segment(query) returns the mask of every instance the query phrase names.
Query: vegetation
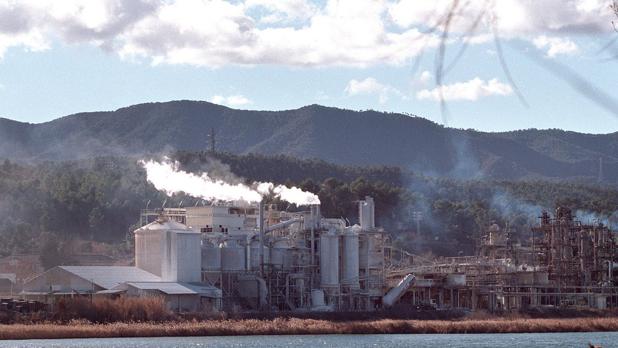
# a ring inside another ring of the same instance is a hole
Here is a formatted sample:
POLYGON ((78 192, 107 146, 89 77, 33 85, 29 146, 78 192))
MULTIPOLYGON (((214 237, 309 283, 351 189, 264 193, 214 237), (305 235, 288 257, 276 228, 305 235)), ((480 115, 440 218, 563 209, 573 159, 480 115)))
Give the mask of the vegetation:
POLYGON ((86 321, 80 320, 62 324, 51 323, 28 325, 24 324, 0 325, 0 339, 44 339, 77 338, 131 337, 209 336, 264 335, 344 334, 413 334, 480 333, 518 333, 618 331, 618 321, 614 318, 541 319, 510 318, 475 320, 441 321, 429 320, 394 320, 388 319, 361 321, 336 322, 311 319, 279 318, 272 320, 259 320, 255 319, 231 320, 194 321, 159 323, 144 322, 128 323, 92 324, 86 321))
MULTIPOLYGON (((514 238, 523 240, 542 209, 553 210, 556 205, 563 204, 580 211, 579 215, 588 220, 596 217, 617 221, 618 190, 611 187, 567 181, 531 181, 461 180, 423 176, 393 167, 358 167, 340 166, 317 160, 303 160, 282 156, 214 154, 179 152, 174 155, 187 170, 204 171, 224 176, 233 173, 247 181, 272 181, 280 184, 295 185, 319 195, 324 215, 345 218, 356 224, 357 208, 355 201, 369 195, 377 199, 377 223, 391 230, 398 245, 416 252, 430 251, 442 255, 470 254, 475 248, 474 238, 493 222, 507 228, 514 238), (412 214, 415 210, 423 214, 419 234, 412 214)), ((41 251, 43 264, 48 267, 68 262, 65 241, 76 239, 96 240, 111 243, 123 243, 136 226, 140 210, 150 202, 150 208, 160 207, 167 198, 167 206, 196 204, 196 199, 179 194, 169 199, 146 181, 144 172, 135 158, 117 157, 102 157, 80 161, 19 164, 6 160, 0 165, 0 240, 0 255, 41 251)), ((299 208, 274 200, 281 208, 293 210, 299 208)))

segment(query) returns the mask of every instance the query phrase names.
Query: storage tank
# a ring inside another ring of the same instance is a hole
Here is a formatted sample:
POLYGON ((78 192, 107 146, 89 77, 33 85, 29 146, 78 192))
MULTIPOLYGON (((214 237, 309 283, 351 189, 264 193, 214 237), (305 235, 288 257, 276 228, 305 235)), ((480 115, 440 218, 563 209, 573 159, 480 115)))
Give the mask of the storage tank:
POLYGON ((242 271, 246 269, 246 248, 239 243, 238 241, 234 240, 227 240, 221 247, 221 270, 225 272, 234 271, 242 271))
POLYGON ((200 281, 201 275, 200 233, 196 232, 184 225, 161 215, 153 222, 134 231, 135 243, 136 267, 159 276, 165 281, 200 281))
POLYGON ((203 241, 201 249, 201 255, 202 271, 221 271, 221 248, 215 243, 208 241, 203 241))
POLYGON ((323 232, 320 236, 320 273, 321 287, 326 288, 339 287, 339 237, 334 229, 327 232, 323 232))
POLYGON ((342 275, 341 284, 356 289, 360 288, 359 279, 359 235, 356 227, 348 227, 345 231, 342 237, 343 248, 342 263, 342 275))
POLYGON ((372 268, 381 268, 383 263, 384 259, 382 252, 379 238, 376 234, 370 233, 361 233, 359 237, 359 265, 361 269, 372 268))
POLYGON ((372 197, 366 196, 364 201, 359 201, 359 221, 360 225, 363 230, 371 230, 375 228, 375 206, 374 201, 372 197))
POLYGON ((166 231, 165 245, 163 254, 162 281, 179 282, 197 282, 201 281, 201 260, 200 233, 189 230, 183 231, 166 231))
MULTIPOLYGON (((260 244, 258 240, 253 240, 250 245, 250 266, 251 270, 260 270, 260 261, 259 246, 260 244)), ((270 262, 270 257, 268 249, 266 246, 263 246, 264 263, 267 264, 270 262)))
POLYGON ((290 269, 293 264, 293 256, 291 247, 288 241, 284 239, 280 239, 275 241, 272 246, 270 250, 270 263, 274 267, 282 269, 290 269))

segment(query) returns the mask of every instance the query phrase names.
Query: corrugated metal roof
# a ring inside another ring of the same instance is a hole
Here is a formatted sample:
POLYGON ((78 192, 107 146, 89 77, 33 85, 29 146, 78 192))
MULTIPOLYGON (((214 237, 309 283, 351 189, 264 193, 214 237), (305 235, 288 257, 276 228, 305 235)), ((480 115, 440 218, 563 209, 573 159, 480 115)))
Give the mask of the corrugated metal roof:
POLYGON ((127 282, 126 285, 142 290, 155 290, 170 295, 203 295, 211 297, 221 297, 221 290, 213 286, 184 283, 162 282, 127 282))
POLYGON ((160 277, 138 268, 130 266, 60 266, 58 267, 81 278, 91 282, 105 289, 111 289, 122 283, 129 282, 157 282, 161 280, 160 277))

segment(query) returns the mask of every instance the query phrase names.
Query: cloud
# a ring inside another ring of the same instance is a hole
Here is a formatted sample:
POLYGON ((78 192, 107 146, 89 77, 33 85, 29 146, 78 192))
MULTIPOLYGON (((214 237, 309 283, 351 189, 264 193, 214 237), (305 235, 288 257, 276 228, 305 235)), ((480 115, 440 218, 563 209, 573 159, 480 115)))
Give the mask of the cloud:
POLYGON ((445 101, 476 101, 483 97, 494 96, 507 96, 512 94, 513 92, 512 88, 507 84, 502 83, 495 79, 485 81, 477 77, 466 82, 459 82, 434 88, 430 90, 426 89, 417 92, 416 97, 420 100, 427 100, 440 101, 440 91, 442 92, 442 96, 445 101))
MULTIPOLYGON (((55 41, 91 44, 126 59, 149 62, 153 64, 181 64, 214 68, 231 65, 342 66, 365 67, 381 64, 398 65, 407 63, 425 49, 431 49, 439 44, 440 31, 426 31, 427 27, 439 22, 452 4, 452 0, 421 1, 417 0, 288 0, 239 0, 235 1, 213 0, 0 0, 0 57, 12 46, 34 51, 49 49, 55 41)), ((527 40, 543 35, 564 37, 576 33, 605 33, 611 31, 612 14, 608 6, 611 0, 553 0, 535 1, 502 0, 498 1, 467 1, 456 9, 450 29, 454 43, 468 32, 476 18, 481 18, 478 30, 467 41, 478 45, 491 39, 491 23, 495 22, 502 39, 523 38, 527 40)))
MULTIPOLYGON (((477 29, 477 34, 490 33, 493 22, 502 36, 509 37, 533 35, 544 33, 562 34, 611 32, 612 15, 609 6, 613 0, 558 0, 526 1, 516 0, 480 1, 459 2, 459 6, 455 8, 450 27, 452 32, 457 33, 468 32, 473 22, 480 16, 481 20, 477 29)), ((388 5, 390 17, 395 24, 403 28, 421 25, 435 25, 441 22, 445 15, 452 9, 453 0, 445 0, 421 1, 415 0, 401 0, 392 2, 388 5)))
POLYGON ((266 13, 258 17, 258 21, 266 24, 281 23, 279 22, 288 23, 299 20, 305 21, 311 18, 318 10, 317 6, 306 0, 289 0, 285 1, 277 0, 246 0, 244 5, 249 10, 257 8, 266 11, 266 13))
POLYGON ((572 41, 568 39, 555 37, 548 37, 543 35, 538 37, 533 40, 533 44, 539 49, 545 49, 548 51, 546 53, 547 57, 553 58, 559 55, 571 55, 577 53, 579 50, 578 46, 572 41))
POLYGON ((398 90, 393 87, 381 83, 371 76, 362 80, 358 80, 354 79, 350 80, 344 90, 347 96, 368 95, 378 95, 380 104, 384 104, 388 101, 391 94, 401 96, 401 94, 398 90))
POLYGON ((213 103, 222 105, 235 106, 242 106, 252 104, 251 100, 241 95, 234 95, 226 96, 216 95, 212 97, 211 96, 210 101, 213 103))

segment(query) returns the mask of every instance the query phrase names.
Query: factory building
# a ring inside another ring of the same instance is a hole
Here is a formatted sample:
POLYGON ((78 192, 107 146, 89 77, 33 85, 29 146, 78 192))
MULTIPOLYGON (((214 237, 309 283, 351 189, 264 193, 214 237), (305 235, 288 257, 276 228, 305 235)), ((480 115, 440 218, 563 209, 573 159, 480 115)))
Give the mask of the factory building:
POLYGON ((358 202, 358 224, 350 226, 345 219, 322 217, 319 204, 308 206, 306 210, 294 212, 280 211, 274 205, 238 203, 220 203, 192 207, 143 211, 141 219, 144 225, 135 231, 135 267, 57 267, 31 279, 24 284, 24 297, 76 294, 132 296, 162 296, 174 311, 373 311, 391 307, 509 311, 538 307, 563 307, 614 308, 618 306, 617 268, 618 260, 616 236, 608 227, 599 223, 589 225, 579 222, 567 208, 559 208, 553 218, 545 212, 526 243, 512 242, 508 233, 495 223, 488 227, 479 240, 478 253, 470 256, 427 260, 394 247, 387 232, 375 225, 375 200, 368 197, 358 202))

